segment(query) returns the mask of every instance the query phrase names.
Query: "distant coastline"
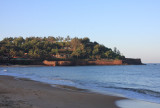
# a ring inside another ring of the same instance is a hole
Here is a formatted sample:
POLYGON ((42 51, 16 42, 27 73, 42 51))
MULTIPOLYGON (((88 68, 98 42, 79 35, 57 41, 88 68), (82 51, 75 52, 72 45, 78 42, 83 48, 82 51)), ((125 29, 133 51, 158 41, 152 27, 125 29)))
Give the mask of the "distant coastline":
POLYGON ((54 37, 51 36, 47 37, 43 37, 45 38, 39 37, 28 37, 24 39, 23 37, 18 37, 12 38, 14 37, 5 38, 1 41, 0 42, 0 65, 37 65, 58 66, 75 66, 79 65, 83 66, 88 65, 140 65, 142 64, 141 59, 126 58, 115 46, 113 50, 112 49, 105 46, 96 42, 91 42, 89 38, 88 37, 80 38, 74 37, 76 38, 70 38, 68 35, 66 38, 62 37, 54 37))
POLYGON ((99 60, 79 60, 81 59, 73 61, 69 60, 64 61, 60 60, 55 61, 43 60, 44 61, 40 60, 25 60, 21 59, 15 60, 17 59, 13 60, 6 60, 2 61, 1 59, 0 65, 6 66, 9 65, 7 66, 12 65, 13 65, 17 66, 15 65, 30 66, 35 66, 33 65, 38 66, 78 66, 76 65, 82 66, 97 65, 142 65, 143 63, 142 64, 141 59, 126 58, 125 60, 109 60, 105 59, 99 60))

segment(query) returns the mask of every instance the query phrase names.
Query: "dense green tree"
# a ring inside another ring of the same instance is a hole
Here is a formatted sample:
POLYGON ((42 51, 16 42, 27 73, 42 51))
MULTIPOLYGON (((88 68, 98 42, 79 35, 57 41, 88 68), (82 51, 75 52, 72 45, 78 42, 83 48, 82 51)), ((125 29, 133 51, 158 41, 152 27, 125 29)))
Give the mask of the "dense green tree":
POLYGON ((84 58, 86 54, 86 50, 84 49, 84 45, 81 44, 77 49, 72 52, 72 56, 78 58, 82 58, 83 59, 84 58))
POLYGON ((5 38, 1 41, 0 42, 0 56, 4 56, 15 57, 15 56, 22 57, 26 57, 36 59, 43 59, 41 60, 48 59, 53 59, 53 54, 58 54, 60 50, 64 52, 62 53, 71 54, 72 58, 85 59, 90 59, 94 58, 99 59, 103 58, 104 59, 124 59, 125 57, 121 55, 120 51, 115 47, 113 50, 113 51, 109 48, 105 47, 105 46, 100 44, 96 42, 91 42, 89 38, 88 37, 82 38, 78 38, 76 37, 71 39, 68 35, 66 38, 64 38, 60 36, 56 37, 50 36, 42 38, 43 37, 35 37, 31 36, 33 37, 28 37, 24 39, 23 37, 19 37, 11 38, 13 37, 5 38))
POLYGON ((52 49, 51 52, 51 54, 55 54, 54 55, 58 53, 58 49, 52 49))
POLYGON ((106 55, 107 59, 113 59, 115 54, 113 51, 110 50, 105 52, 105 57, 106 55))
POLYGON ((70 36, 67 36, 65 39, 66 42, 69 42, 71 40, 70 36))
POLYGON ((90 43, 90 39, 88 37, 84 37, 81 41, 81 43, 83 43, 85 45, 90 43))
POLYGON ((80 40, 76 37, 72 39, 71 42, 71 46, 74 52, 78 47, 79 47, 81 43, 80 40))
POLYGON ((49 36, 47 40, 48 41, 52 43, 55 43, 56 42, 56 38, 52 36, 49 36))
POLYGON ((15 38, 13 41, 14 45, 19 47, 23 44, 25 40, 24 41, 23 37, 17 37, 19 38, 15 38))
POLYGON ((10 57, 14 57, 17 56, 17 52, 13 49, 12 50, 11 48, 9 53, 10 57))
POLYGON ((95 45, 93 50, 92 53, 94 57, 94 58, 99 59, 100 57, 100 45, 96 44, 98 45, 95 45))

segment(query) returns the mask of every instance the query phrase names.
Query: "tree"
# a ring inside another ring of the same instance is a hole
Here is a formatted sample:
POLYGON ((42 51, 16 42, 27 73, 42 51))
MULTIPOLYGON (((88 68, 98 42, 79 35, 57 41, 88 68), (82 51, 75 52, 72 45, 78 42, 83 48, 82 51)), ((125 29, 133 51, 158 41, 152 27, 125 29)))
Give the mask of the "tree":
POLYGON ((120 51, 118 50, 117 49, 117 54, 120 55, 121 55, 120 51))
POLYGON ((86 51, 86 55, 85 53, 86 58, 88 58, 89 59, 92 55, 92 51, 91 47, 86 47, 88 48, 85 48, 86 51))
POLYGON ((71 40, 70 36, 67 36, 65 39, 66 42, 69 42, 71 40))
POLYGON ((88 37, 82 38, 78 38, 76 37, 72 39, 68 36, 65 38, 65 42, 64 39, 64 38, 59 36, 57 37, 50 36, 48 37, 43 37, 45 38, 39 37, 28 37, 24 39, 23 37, 9 38, 5 38, 1 41, 0 42, 0 56, 8 56, 13 57, 15 56, 24 57, 25 53, 27 53, 27 57, 33 58, 36 59, 42 59, 42 60, 51 58, 51 55, 58 53, 58 49, 64 49, 63 53, 67 54, 65 55, 72 54, 73 59, 74 58, 83 59, 95 58, 99 59, 103 58, 114 59, 124 59, 125 57, 121 55, 120 51, 115 47, 113 51, 110 49, 96 42, 91 42, 89 38, 88 37))
POLYGON ((113 52, 116 53, 117 53, 117 49, 118 48, 114 47, 113 52))
POLYGON ((17 52, 13 49, 12 50, 11 48, 9 53, 10 57, 14 57, 17 56, 17 52))
POLYGON ((56 38, 52 36, 49 36, 47 40, 52 43, 55 43, 56 42, 56 38))
POLYGON ((15 46, 20 47, 22 47, 20 46, 24 43, 25 39, 24 41, 23 37, 17 37, 19 38, 14 38, 13 42, 15 46))
POLYGON ((57 37, 56 38, 57 43, 58 42, 62 42, 64 38, 60 36, 59 36, 57 37))
POLYGON ((110 50, 108 51, 106 51, 105 54, 106 58, 109 59, 113 59, 114 55, 114 52, 110 50))
POLYGON ((76 37, 72 39, 71 42, 71 46, 74 52, 78 47, 79 47, 81 43, 80 40, 76 37))
POLYGON ((86 54, 86 50, 84 49, 84 45, 81 44, 77 49, 72 52, 72 56, 78 58, 76 59, 80 58, 84 58, 86 54))
POLYGON ((33 55, 34 58, 36 59, 40 58, 40 53, 39 49, 35 49, 33 55))
POLYGON ((96 46, 95 44, 93 51, 92 52, 93 56, 97 58, 97 59, 100 58, 99 51, 99 47, 101 46, 97 44, 96 46))
POLYGON ((51 54, 55 54, 54 55, 58 53, 58 49, 52 49, 51 52, 51 54))
POLYGON ((20 50, 17 54, 17 56, 23 57, 24 55, 24 51, 20 50))
POLYGON ((34 50, 32 49, 30 49, 28 53, 28 55, 32 58, 34 58, 34 50))
POLYGON ((85 45, 90 42, 90 39, 87 37, 84 38, 80 41, 85 45))

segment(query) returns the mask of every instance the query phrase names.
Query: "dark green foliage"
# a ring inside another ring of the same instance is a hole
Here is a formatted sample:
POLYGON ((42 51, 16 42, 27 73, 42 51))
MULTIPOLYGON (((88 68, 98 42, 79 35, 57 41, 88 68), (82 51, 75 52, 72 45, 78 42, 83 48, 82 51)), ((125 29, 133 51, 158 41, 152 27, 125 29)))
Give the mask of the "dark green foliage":
MULTIPOLYGON (((76 38, 71 38, 68 36, 65 38, 59 36, 57 37, 50 36, 48 37, 43 37, 45 38, 39 37, 28 37, 24 39, 23 37, 18 37, 14 38, 10 37, 11 38, 5 38, 1 41, 0 42, 0 57, 10 57, 8 58, 17 57, 26 58, 43 60, 47 59, 48 60, 56 60, 58 59, 52 56, 60 53, 67 54, 67 57, 69 53, 70 54, 70 58, 65 58, 65 60, 70 59, 74 60, 75 59, 119 59, 124 59, 125 57, 121 55, 120 51, 116 49, 115 47, 113 52, 112 49, 108 48, 103 45, 99 44, 96 42, 90 42, 90 40, 88 37, 82 38, 78 39, 80 38, 74 37, 76 38)), ((64 59, 62 58, 58 58, 61 59, 64 59)))

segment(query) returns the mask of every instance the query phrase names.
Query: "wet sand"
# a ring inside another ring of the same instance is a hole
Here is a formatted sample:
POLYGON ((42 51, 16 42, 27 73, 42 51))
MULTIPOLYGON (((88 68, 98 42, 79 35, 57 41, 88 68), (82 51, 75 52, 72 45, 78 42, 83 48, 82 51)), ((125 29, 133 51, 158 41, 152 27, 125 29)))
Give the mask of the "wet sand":
POLYGON ((57 87, 52 87, 51 85, 42 83, 41 82, 33 81, 28 79, 16 78, 8 76, 0 76, 0 108, 119 108, 115 105, 115 101, 122 99, 121 97, 110 96, 99 94, 93 93, 80 89, 79 89, 72 87, 61 86, 57 87))

